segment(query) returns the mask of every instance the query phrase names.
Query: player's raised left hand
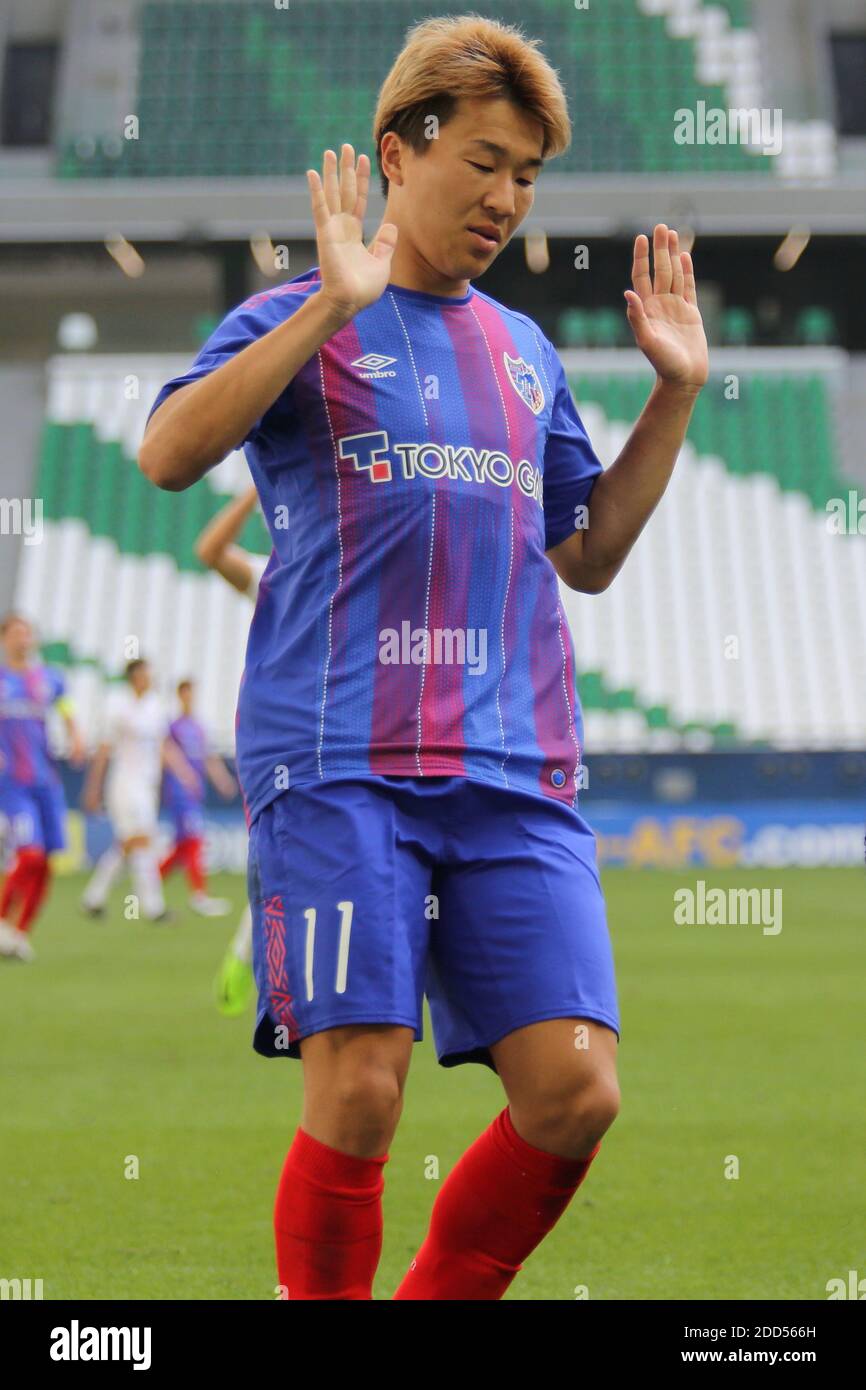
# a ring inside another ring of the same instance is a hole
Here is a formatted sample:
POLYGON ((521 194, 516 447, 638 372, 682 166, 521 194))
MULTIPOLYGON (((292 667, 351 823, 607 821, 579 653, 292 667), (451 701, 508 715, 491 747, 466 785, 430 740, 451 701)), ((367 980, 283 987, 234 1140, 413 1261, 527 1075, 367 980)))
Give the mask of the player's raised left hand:
POLYGON ((693 264, 689 252, 680 252, 677 232, 661 223, 654 227, 653 240, 654 279, 650 277, 649 239, 642 233, 635 238, 632 276, 633 290, 626 290, 627 316, 638 346, 664 381, 696 392, 707 382, 709 369, 707 342, 697 301, 693 264))

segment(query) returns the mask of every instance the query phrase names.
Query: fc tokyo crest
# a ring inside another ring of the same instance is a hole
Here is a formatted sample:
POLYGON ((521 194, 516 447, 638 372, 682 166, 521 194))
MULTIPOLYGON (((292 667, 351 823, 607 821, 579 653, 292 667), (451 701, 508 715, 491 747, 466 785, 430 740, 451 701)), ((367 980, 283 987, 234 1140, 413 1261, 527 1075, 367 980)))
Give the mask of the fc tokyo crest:
POLYGON ((503 352, 503 359, 512 384, 527 406, 537 415, 543 410, 545 403, 544 393, 535 368, 521 357, 513 358, 506 352, 503 352))

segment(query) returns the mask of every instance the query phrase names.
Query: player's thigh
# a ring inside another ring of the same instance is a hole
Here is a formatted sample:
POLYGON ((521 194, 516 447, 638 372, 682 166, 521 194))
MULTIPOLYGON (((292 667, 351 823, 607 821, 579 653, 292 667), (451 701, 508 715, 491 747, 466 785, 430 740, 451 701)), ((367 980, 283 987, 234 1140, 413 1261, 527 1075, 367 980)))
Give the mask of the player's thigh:
POLYGON ((66 844, 65 825, 66 807, 62 788, 58 786, 47 786, 38 789, 37 798, 41 828, 41 843, 47 854, 64 849, 66 844))
POLYGON ((177 843, 192 839, 202 839, 204 835, 204 817, 201 804, 190 802, 176 806, 173 810, 175 839, 177 843))

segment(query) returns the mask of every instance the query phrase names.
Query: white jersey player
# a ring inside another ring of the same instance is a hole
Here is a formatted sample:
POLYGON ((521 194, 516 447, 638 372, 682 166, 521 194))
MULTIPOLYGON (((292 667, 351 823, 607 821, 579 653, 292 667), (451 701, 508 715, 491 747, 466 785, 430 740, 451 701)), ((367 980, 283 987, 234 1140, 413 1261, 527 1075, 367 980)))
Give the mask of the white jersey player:
POLYGON ((161 699, 151 688, 138 694, 128 685, 110 692, 105 741, 111 746, 111 756, 105 781, 105 805, 117 839, 123 841, 137 835, 153 835, 156 828, 159 786, 162 769, 162 744, 167 732, 168 719, 161 699))
POLYGON ((99 808, 104 783, 105 804, 115 841, 101 857, 83 894, 82 907, 92 915, 101 915, 114 880, 127 863, 143 916, 154 921, 168 918, 155 849, 162 767, 166 763, 191 790, 197 790, 199 778, 177 745, 168 738, 168 716, 162 701, 153 689, 149 663, 140 658, 127 663, 124 686, 109 694, 105 733, 89 771, 83 795, 84 810, 95 813, 99 808))

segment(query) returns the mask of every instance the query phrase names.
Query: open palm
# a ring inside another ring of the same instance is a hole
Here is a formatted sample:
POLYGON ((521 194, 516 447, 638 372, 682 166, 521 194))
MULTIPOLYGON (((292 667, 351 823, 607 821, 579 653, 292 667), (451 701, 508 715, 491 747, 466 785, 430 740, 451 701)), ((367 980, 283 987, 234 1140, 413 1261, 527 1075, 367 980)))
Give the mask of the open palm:
POLYGON ((329 149, 324 152, 322 175, 313 170, 307 171, 317 242, 322 291, 344 315, 350 317, 380 297, 388 283, 392 256, 397 239, 397 227, 391 223, 382 223, 368 249, 363 243, 363 222, 370 180, 370 162, 368 156, 361 153, 356 164, 352 145, 343 144, 339 169, 336 153, 329 149))
POLYGON ((650 277, 649 241, 643 233, 635 239, 632 278, 634 289, 625 291, 628 306, 627 315, 637 344, 662 379, 683 386, 698 388, 706 383, 708 376, 708 350, 701 315, 698 309, 693 264, 689 252, 680 252, 677 232, 659 223, 653 233, 654 281, 650 277))

